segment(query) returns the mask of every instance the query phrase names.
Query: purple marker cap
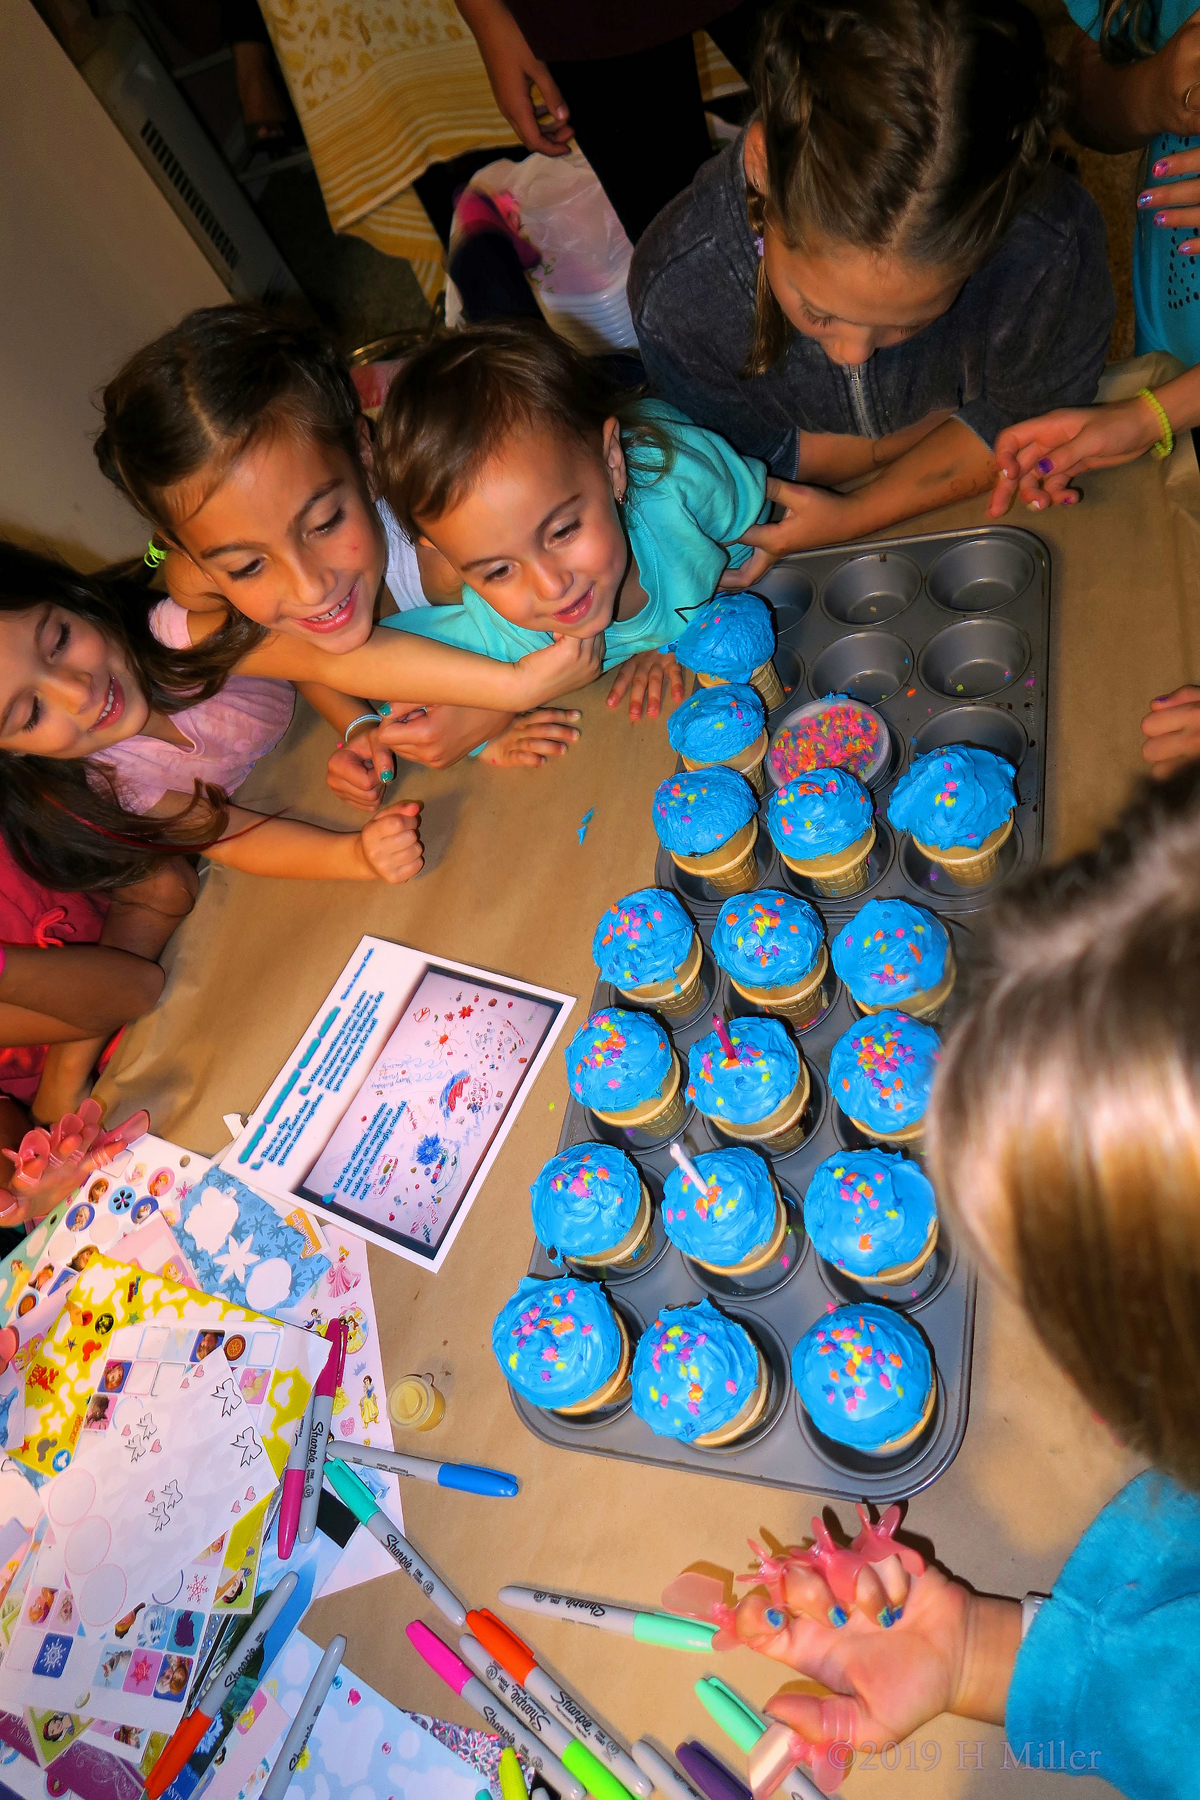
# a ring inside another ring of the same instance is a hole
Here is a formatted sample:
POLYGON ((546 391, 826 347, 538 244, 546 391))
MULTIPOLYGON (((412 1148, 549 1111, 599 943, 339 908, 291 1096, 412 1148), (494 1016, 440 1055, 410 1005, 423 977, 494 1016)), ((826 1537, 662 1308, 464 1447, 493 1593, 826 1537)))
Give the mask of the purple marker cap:
POLYGON ((729 1770, 703 1745, 693 1740, 679 1745, 676 1750, 676 1757, 681 1766, 711 1800, 752 1800, 751 1790, 729 1770))

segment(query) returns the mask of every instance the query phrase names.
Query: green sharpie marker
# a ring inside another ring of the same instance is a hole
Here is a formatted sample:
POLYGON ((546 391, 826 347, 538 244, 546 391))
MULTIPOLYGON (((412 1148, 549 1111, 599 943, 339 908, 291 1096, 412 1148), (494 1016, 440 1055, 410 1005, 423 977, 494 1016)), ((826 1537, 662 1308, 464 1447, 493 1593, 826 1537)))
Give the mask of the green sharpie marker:
MULTIPOLYGON (((742 1700, 718 1678, 709 1676, 696 1681, 694 1691, 710 1716, 743 1753, 748 1755, 766 1734, 772 1730, 783 1740, 788 1734, 785 1727, 763 1717, 742 1700)), ((782 1800, 822 1800, 820 1791, 810 1777, 800 1768, 792 1768, 785 1773, 776 1788, 782 1800)))
POLYGON ((499 1591, 499 1600, 510 1607, 547 1616, 567 1619, 595 1628, 631 1637, 639 1641, 705 1654, 710 1653, 717 1626, 699 1620, 662 1612, 646 1612, 581 1597, 521 1586, 506 1586, 499 1591))

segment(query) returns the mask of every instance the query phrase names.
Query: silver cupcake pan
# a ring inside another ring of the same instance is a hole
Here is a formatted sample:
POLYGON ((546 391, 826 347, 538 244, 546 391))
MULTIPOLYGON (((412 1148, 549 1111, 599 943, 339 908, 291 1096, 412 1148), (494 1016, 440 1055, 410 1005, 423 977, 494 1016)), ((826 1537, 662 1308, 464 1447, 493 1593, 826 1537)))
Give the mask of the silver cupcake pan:
MULTIPOLYGON (((957 1453, 966 1429, 975 1295, 975 1273, 942 1225, 937 1249, 924 1271, 904 1288, 865 1288, 818 1256, 803 1230, 803 1197, 818 1163, 862 1141, 828 1093, 828 1062, 834 1043, 857 1021, 831 966, 826 988, 827 1008, 812 1026, 793 1034, 809 1066, 812 1087, 806 1140, 789 1155, 766 1158, 788 1206, 790 1229, 781 1260, 739 1282, 700 1268, 666 1240, 661 1215, 662 1184, 674 1168, 668 1143, 677 1141, 693 1156, 728 1144, 716 1125, 691 1105, 672 1141, 610 1126, 570 1098, 559 1148, 593 1139, 623 1148, 645 1176, 655 1206, 653 1251, 637 1268, 603 1284, 636 1336, 654 1320, 660 1307, 708 1299, 747 1326, 772 1370, 772 1395, 766 1418, 749 1439, 723 1450, 704 1450, 655 1435, 627 1404, 592 1421, 569 1420, 512 1396, 519 1416, 535 1436, 560 1447, 850 1500, 889 1502, 916 1493, 943 1473, 957 1453), (808 1419, 790 1387, 790 1356, 801 1335, 833 1306, 869 1300, 902 1310, 926 1337, 938 1373, 938 1401, 933 1418, 917 1442, 892 1458, 867 1457, 827 1439, 808 1419)), ((714 995, 689 1022, 659 1017, 686 1069, 688 1047, 711 1030, 711 1015, 743 1016, 755 1010, 717 969, 714 995)), ((961 978, 973 955, 973 937, 967 921, 946 918, 961 978)), ((707 966, 716 910, 689 907, 703 942, 707 966)), ((543 1279, 563 1273, 535 1241, 529 1273, 543 1279)), ((592 1009, 633 1005, 603 980, 593 994, 592 1009)), ((847 915, 826 913, 828 944, 847 915)))

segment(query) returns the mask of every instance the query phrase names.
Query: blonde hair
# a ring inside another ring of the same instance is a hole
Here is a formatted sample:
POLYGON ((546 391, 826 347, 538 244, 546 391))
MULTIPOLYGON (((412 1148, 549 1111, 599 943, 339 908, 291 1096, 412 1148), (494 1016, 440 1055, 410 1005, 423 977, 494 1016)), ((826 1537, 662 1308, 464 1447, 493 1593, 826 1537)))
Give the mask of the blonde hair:
POLYGON ((1123 1440, 1187 1487, 1200 1491, 1200 764, 1159 785, 1147 783, 1097 849, 1036 877, 998 910, 964 1012, 946 1042, 930 1108, 927 1144, 939 1200, 1006 1267, 1045 1347, 1123 1440))

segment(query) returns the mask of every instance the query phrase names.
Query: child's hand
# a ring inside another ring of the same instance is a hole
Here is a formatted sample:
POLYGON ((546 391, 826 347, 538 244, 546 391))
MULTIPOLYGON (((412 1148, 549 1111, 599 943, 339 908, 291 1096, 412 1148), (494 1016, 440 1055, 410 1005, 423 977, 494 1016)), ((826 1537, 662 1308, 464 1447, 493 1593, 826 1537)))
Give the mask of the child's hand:
POLYGON ((432 703, 424 706, 396 701, 379 733, 379 742, 394 750, 406 760, 437 769, 450 767, 482 743, 501 735, 512 722, 512 712, 432 703))
POLYGON ((616 707, 626 692, 630 693, 629 718, 634 721, 641 719, 644 701, 647 716, 654 718, 660 714, 664 685, 669 683, 671 699, 676 706, 683 699, 684 685, 683 672, 673 653, 652 649, 629 658, 619 667, 607 700, 609 708, 616 707))
POLYGON ((603 670, 604 634, 600 633, 590 639, 556 635, 553 645, 525 655, 514 666, 520 677, 518 684, 521 698, 516 710, 524 711, 544 705, 597 679, 603 670))
POLYGON ((571 722, 580 719, 580 711, 544 708, 516 716, 501 734, 487 743, 479 755, 481 761, 500 767, 543 766, 550 756, 563 756, 581 733, 571 722))
POLYGON ((1186 685, 1171 693, 1152 700, 1150 713, 1140 721, 1144 738, 1143 755, 1157 777, 1166 778, 1190 762, 1200 758, 1200 686, 1186 685))
POLYGON ((1016 495, 1035 509, 1078 502, 1079 494, 1067 485, 1073 477, 1091 468, 1117 466, 1141 456, 1161 438, 1161 422, 1146 400, 1136 397, 1127 401, 1090 407, 1061 409, 1005 429, 996 440, 995 455, 1001 470, 988 506, 989 517, 1003 517, 1016 495))
POLYGON ((847 1618, 818 1572, 790 1566, 783 1592, 787 1612, 773 1610, 771 1599, 761 1591, 749 1594, 737 1608, 735 1624, 739 1638, 751 1648, 784 1663, 833 1690, 829 1697, 780 1693, 766 1710, 795 1733, 795 1760, 810 1767, 821 1790, 831 1794, 849 1770, 856 1746, 899 1741, 944 1710, 1001 1723, 1020 1636, 1020 1604, 978 1596, 931 1565, 921 1576, 910 1578, 895 1557, 860 1571, 855 1605, 847 1618))
POLYGON ((766 483, 766 498, 783 506, 785 514, 781 520, 750 526, 738 542, 753 545, 756 553, 738 567, 726 569, 718 585, 722 591, 743 591, 754 586, 781 556, 844 541, 853 534, 844 517, 848 498, 825 489, 768 477, 766 483))
POLYGON ((331 754, 327 767, 327 784, 335 795, 347 803, 362 810, 373 811, 382 801, 385 783, 394 779, 395 765, 391 752, 380 740, 380 727, 355 733, 350 743, 342 745, 331 754))
POLYGON ((421 808, 418 802, 396 804, 377 816, 364 826, 358 841, 359 852, 371 877, 382 879, 389 884, 400 884, 416 876, 423 866, 423 852, 419 837, 417 821, 421 808))

